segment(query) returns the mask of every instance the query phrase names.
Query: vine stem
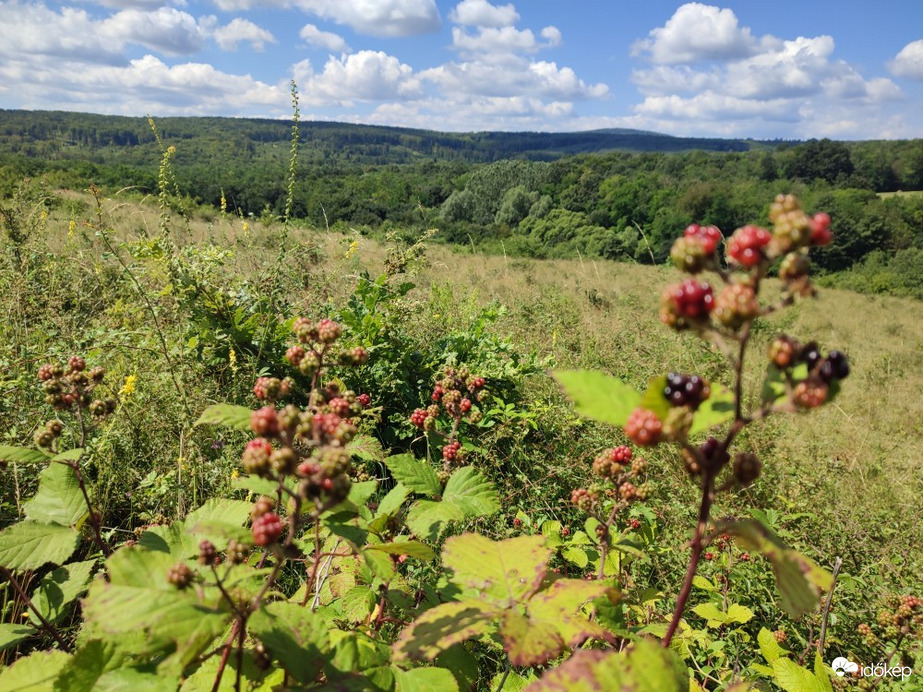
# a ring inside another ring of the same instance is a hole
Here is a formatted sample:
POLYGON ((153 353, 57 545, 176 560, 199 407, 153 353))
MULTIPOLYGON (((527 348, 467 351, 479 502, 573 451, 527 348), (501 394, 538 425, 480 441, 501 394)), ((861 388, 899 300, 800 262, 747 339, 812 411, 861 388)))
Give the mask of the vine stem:
POLYGON ((0 567, 0 573, 7 579, 24 603, 31 609, 38 619, 43 627, 57 642, 65 652, 70 653, 71 649, 70 645, 66 642, 60 633, 40 612, 15 578, 11 571, 5 567, 0 567))
POLYGON ((694 535, 691 544, 691 554, 685 577, 679 593, 671 622, 661 643, 664 648, 668 648, 677 629, 691 591, 692 584, 704 546, 703 538, 704 538, 714 497, 714 477, 712 473, 706 473, 703 479, 703 492, 698 515, 698 519, 694 535))
POLYGON ((832 573, 832 583, 825 602, 822 618, 821 629, 817 645, 819 654, 823 656, 824 647, 829 614, 832 604, 833 594, 836 584, 837 578, 843 562, 841 557, 837 557, 835 561, 832 573))

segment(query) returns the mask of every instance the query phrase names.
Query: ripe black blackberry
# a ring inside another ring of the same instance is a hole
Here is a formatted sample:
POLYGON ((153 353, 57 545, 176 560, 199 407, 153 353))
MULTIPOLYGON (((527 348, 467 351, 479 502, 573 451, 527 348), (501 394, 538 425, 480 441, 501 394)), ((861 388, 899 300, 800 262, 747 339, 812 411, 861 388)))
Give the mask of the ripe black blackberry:
POLYGON ((664 395, 672 406, 688 406, 694 410, 710 395, 710 389, 708 381, 696 375, 686 375, 673 372, 667 375, 667 383, 664 389, 664 395))

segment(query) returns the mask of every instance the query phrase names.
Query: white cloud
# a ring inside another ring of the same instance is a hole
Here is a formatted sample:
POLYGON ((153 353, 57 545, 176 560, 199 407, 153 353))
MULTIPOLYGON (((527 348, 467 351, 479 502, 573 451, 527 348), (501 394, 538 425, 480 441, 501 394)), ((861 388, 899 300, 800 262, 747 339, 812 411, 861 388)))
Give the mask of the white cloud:
POLYGON ((206 33, 198 24, 195 18, 188 13, 171 8, 162 7, 152 12, 133 9, 124 10, 99 23, 99 36, 115 43, 135 43, 171 55, 185 55, 194 53, 201 49, 206 39, 206 33))
POLYGON ((101 41, 96 37, 99 27, 84 10, 62 7, 60 14, 40 5, 21 5, 17 3, 0 3, 0 56, 7 62, 55 60, 76 60, 99 64, 117 64, 126 62, 122 52, 122 43, 112 44, 109 40, 101 41))
POLYGON ((513 4, 498 6, 493 5, 485 0, 463 0, 449 13, 449 19, 458 24, 469 26, 498 28, 514 25, 519 19, 519 15, 513 4))
POLYGON ((350 26, 356 32, 373 36, 390 37, 410 36, 434 32, 438 30, 441 22, 439 13, 434 0, 298 0, 294 3, 302 9, 323 18, 350 26))
POLYGON ((541 31, 541 36, 548 41, 548 46, 557 46, 561 44, 563 38, 560 30, 553 26, 546 26, 541 31))
POLYGON ((301 30, 299 34, 300 38, 310 45, 317 46, 335 52, 350 52, 350 48, 342 37, 335 33, 323 31, 313 24, 306 24, 301 30))
POLYGON ((307 59, 295 65, 294 75, 306 103, 327 106, 351 106, 358 102, 369 102, 411 98, 421 95, 421 83, 410 66, 402 63, 395 57, 380 51, 365 51, 339 57, 330 56, 321 73, 315 73, 307 59))
POLYGON ((248 20, 240 18, 235 18, 229 24, 214 30, 213 35, 215 40, 222 49, 228 51, 236 51, 239 42, 249 42, 254 50, 259 52, 263 51, 266 43, 277 43, 272 33, 248 20))
POLYGON ((887 66, 890 72, 896 76, 919 81, 923 81, 923 39, 908 43, 887 66))
POLYGON ((653 62, 669 64, 690 63, 706 60, 738 59, 752 54, 756 49, 756 42, 748 28, 740 28, 734 11, 694 2, 681 5, 664 26, 653 29, 647 39, 637 42, 633 48, 634 54, 647 54, 653 62))

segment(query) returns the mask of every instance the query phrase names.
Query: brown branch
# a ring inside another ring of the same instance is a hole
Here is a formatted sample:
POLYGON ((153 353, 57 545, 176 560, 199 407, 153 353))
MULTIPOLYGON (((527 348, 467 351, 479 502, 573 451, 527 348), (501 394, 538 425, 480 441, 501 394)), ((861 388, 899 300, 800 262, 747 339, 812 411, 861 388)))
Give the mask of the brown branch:
POLYGON ((40 612, 15 578, 11 571, 5 567, 0 567, 0 571, 10 583, 16 592, 23 601, 33 612, 41 623, 42 628, 53 637, 65 652, 70 653, 71 647, 56 628, 40 612))

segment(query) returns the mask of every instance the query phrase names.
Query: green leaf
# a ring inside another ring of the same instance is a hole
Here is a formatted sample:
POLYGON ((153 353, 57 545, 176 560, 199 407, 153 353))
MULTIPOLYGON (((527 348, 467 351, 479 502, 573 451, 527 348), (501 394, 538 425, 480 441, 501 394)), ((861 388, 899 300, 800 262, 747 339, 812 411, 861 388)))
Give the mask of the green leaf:
POLYGON ((407 498, 411 494, 411 490, 399 482, 382 499, 376 511, 376 517, 396 514, 407 498))
POLYGON ((665 420, 670 411, 671 405, 664 393, 667 383, 667 375, 650 378, 647 388, 642 395, 641 401, 637 406, 651 411, 656 414, 660 420, 665 420))
POLYGON ((28 625, 21 625, 5 623, 0 623, 0 651, 3 651, 36 634, 37 632, 36 628, 28 625))
POLYGON ((585 550, 575 546, 568 546, 563 549, 561 554, 564 559, 582 569, 586 567, 589 563, 589 559, 585 550))
POLYGON ((480 674, 479 660, 460 643, 447 649, 438 655, 435 660, 435 665, 449 670, 455 678, 460 690, 473 690, 477 685, 480 674))
MULTIPOLYGON (((110 556, 106 562, 106 567, 110 577, 110 583, 114 585, 156 589, 167 591, 175 591, 175 587, 167 581, 167 571, 178 562, 178 556, 168 549, 154 550, 146 548, 139 544, 120 548, 110 556)), ((151 532, 149 529, 141 538, 151 532)))
POLYGON ((437 497, 441 491, 441 485, 435 471, 428 463, 418 460, 408 453, 387 457, 384 462, 396 480, 414 492, 430 497, 437 497))
MULTIPOLYGON (((32 601, 44 618, 53 624, 69 612, 69 607, 86 589, 96 563, 95 559, 82 562, 72 563, 58 568, 46 575, 42 580, 32 601)), ((37 626, 39 621, 35 613, 31 613, 30 618, 37 626)))
POLYGON ((747 623, 754 617, 754 613, 750 608, 737 604, 731 604, 729 607, 727 612, 726 623, 730 623, 735 622, 743 624, 747 623))
POLYGON ((347 620, 352 623, 359 623, 365 621, 375 606, 376 600, 375 594, 369 587, 362 585, 350 589, 343 597, 340 602, 340 614, 347 620))
POLYGON ((499 633, 511 663, 516 666, 540 665, 557 656, 563 649, 565 643, 554 622, 533 619, 525 616, 513 609, 507 609, 503 613, 499 628, 499 633))
POLYGON ((378 461, 384 459, 384 451, 380 442, 376 439, 367 435, 356 435, 356 437, 346 445, 346 450, 351 454, 365 461, 378 461))
POLYGON ((102 675, 111 668, 114 658, 117 666, 121 661, 121 657, 115 657, 115 645, 107 645, 99 640, 92 640, 81 647, 63 668, 55 684, 55 689, 64 692, 91 692, 96 689, 96 685, 102 675))
POLYGON ((447 483, 443 495, 443 501, 459 507, 465 516, 469 518, 488 516, 500 510, 500 505, 498 496, 491 482, 470 465, 459 469, 452 474, 447 483))
POLYGON ((74 526, 88 513, 87 506, 79 486, 75 470, 67 465, 59 463, 51 463, 40 473, 38 490, 35 496, 24 505, 24 510, 29 519, 38 522, 74 526))
POLYGON ((732 390, 721 384, 712 384, 710 397, 704 401, 695 412, 693 422, 689 432, 690 435, 697 435, 733 419, 734 415, 734 396, 732 390))
POLYGON ((826 692, 825 688, 813 673, 787 658, 779 658, 773 662, 772 666, 775 681, 785 692, 826 692))
POLYGON ((578 579, 559 579, 549 587, 534 595, 528 602, 527 607, 530 621, 535 624, 547 622, 553 625, 565 644, 573 647, 590 638, 612 641, 611 634, 596 623, 591 621, 580 612, 587 602, 607 596, 615 596, 618 592, 603 581, 589 581, 578 579))
POLYGON ((451 503, 422 500, 413 505, 407 515, 406 525, 416 536, 430 540, 435 541, 448 522, 463 520, 465 516, 461 508, 451 503))
POLYGON ((814 673, 819 682, 824 692, 833 692, 833 689, 830 677, 830 670, 823 661, 819 652, 815 650, 814 667, 814 673))
POLYGON ((72 657, 68 653, 56 650, 49 651, 38 651, 18 660, 10 666, 0 671, 0 689, 21 692, 48 692, 54 688, 54 683, 62 669, 72 657))
POLYGON ((21 521, 0 532, 0 565, 14 571, 37 569, 48 563, 64 564, 77 548, 80 540, 79 534, 70 528, 56 524, 48 524, 32 521, 21 521))
POLYGON ((539 681, 526 688, 527 692, 558 692, 563 689, 572 692, 598 692, 602 690, 616 690, 636 692, 689 692, 689 675, 685 666, 676 653, 649 640, 643 639, 635 642, 626 652, 604 651, 578 651, 563 664, 546 672, 539 681))
POLYGON ((51 455, 39 450, 9 446, 0 445, 0 461, 4 461, 18 463, 43 463, 49 461, 51 455))
POLYGON ((537 591, 547 572, 547 563, 553 552, 543 545, 543 538, 539 536, 522 536, 494 542, 485 536, 469 533, 447 539, 443 548, 442 559, 444 566, 453 572, 451 581, 489 603, 502 607, 511 607, 527 596, 537 591))
POLYGON ((54 456, 51 460, 55 462, 64 462, 79 461, 85 451, 83 448, 74 448, 60 453, 54 456))
POLYGON ((430 668, 426 667, 405 671, 395 668, 394 672, 396 685, 395 692, 458 692, 459 688, 455 678, 450 671, 443 668, 430 668))
POLYGON ((379 551, 367 550, 362 550, 360 553, 366 564, 375 576, 384 581, 389 581, 394 578, 395 572, 394 563, 388 554, 379 551))
POLYGON ((708 591, 712 592, 718 590, 716 586, 708 579, 701 575, 696 575, 693 579, 693 586, 708 591))
POLYGON ((555 371, 551 374, 558 382, 572 401, 576 409, 582 416, 601 422, 619 426, 623 426, 634 409, 638 406, 641 399, 640 394, 617 378, 594 371, 580 370, 555 371))
POLYGON ((727 620, 727 614, 722 611, 713 603, 707 602, 691 608, 692 611, 706 620, 708 628, 716 628, 722 626, 727 620))
POLYGON ((429 561, 435 559, 435 553, 428 546, 418 541, 405 541, 401 542, 386 543, 366 546, 366 550, 376 550, 395 555, 406 555, 417 559, 429 561))
POLYGON ((208 540, 217 545, 226 545, 229 539, 240 540, 240 535, 242 531, 247 534, 242 528, 243 524, 249 520, 253 504, 246 501, 226 499, 210 499, 200 507, 189 514, 184 523, 189 533, 196 536, 195 547, 197 552, 199 541, 208 540))
POLYGON ((245 490, 257 495, 261 495, 274 496, 278 489, 278 482, 254 476, 241 475, 231 481, 231 488, 238 490, 245 490))
POLYGON ((469 599, 461 601, 441 604, 426 611, 404 630, 394 646, 394 660, 401 661, 409 659, 430 661, 442 651, 469 638, 482 635, 493 630, 492 622, 500 613, 489 605, 477 600, 469 599))
POLYGON ((250 421, 253 411, 246 407, 228 404, 215 404, 206 408, 194 425, 215 425, 243 431, 250 431, 250 421))
POLYGON ((780 658, 785 656, 789 652, 780 646, 772 632, 765 628, 761 628, 758 634, 757 639, 760 650, 766 661, 771 665, 780 658))
POLYGON ((331 647, 331 643, 328 635, 329 621, 321 614, 293 603, 278 601, 267 604, 251 616, 248 622, 248 629, 263 642, 273 655, 291 675, 299 681, 307 683, 313 681, 323 669, 331 647))
POLYGON ((828 590, 832 585, 832 575, 819 567, 807 557, 785 545, 776 534, 756 520, 743 520, 719 524, 719 532, 730 533, 738 537, 741 548, 760 553, 770 560, 781 597, 782 606, 791 617, 796 618, 815 610, 818 604, 820 590, 828 590))
POLYGON ((559 521, 551 520, 546 520, 541 525, 540 529, 541 533, 545 538, 546 545, 550 548, 557 548, 564 544, 563 538, 560 536, 562 526, 559 521))

